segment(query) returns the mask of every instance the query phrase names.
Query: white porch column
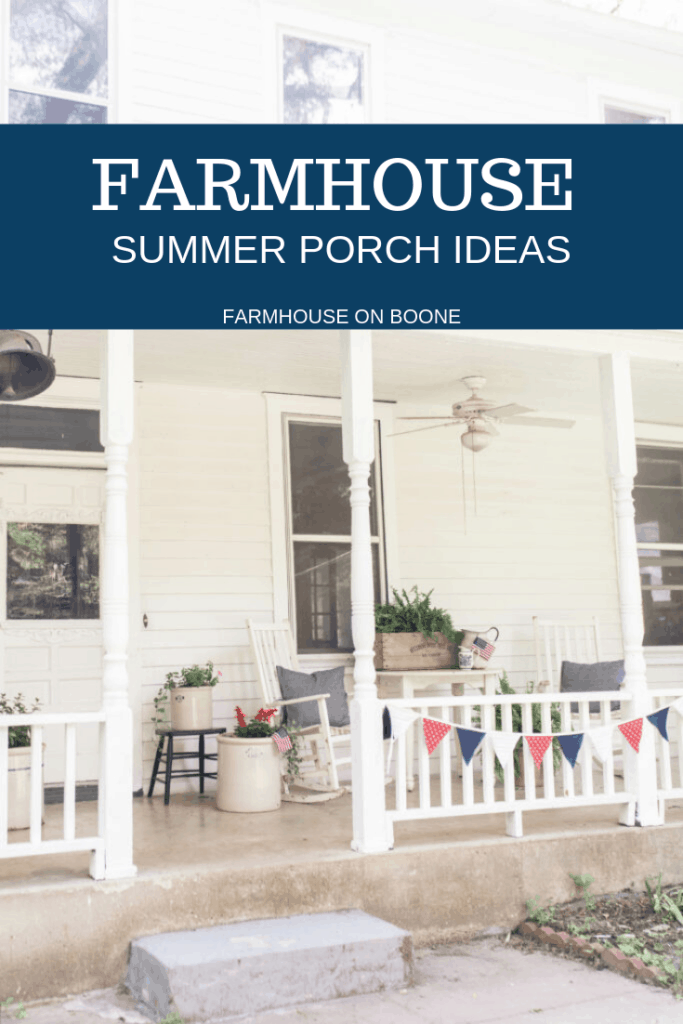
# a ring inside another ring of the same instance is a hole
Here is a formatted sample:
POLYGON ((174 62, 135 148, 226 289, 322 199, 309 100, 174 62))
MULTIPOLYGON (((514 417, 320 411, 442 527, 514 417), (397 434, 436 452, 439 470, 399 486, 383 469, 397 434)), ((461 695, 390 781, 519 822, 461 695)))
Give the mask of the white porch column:
POLYGON ((105 448, 106 484, 101 607, 104 649, 103 680, 103 708, 106 718, 103 731, 99 810, 101 831, 105 838, 104 878, 122 878, 134 875, 133 852, 133 730, 128 691, 129 583, 128 574, 127 501, 127 470, 128 448, 133 438, 134 377, 133 368, 134 333, 128 330, 110 330, 104 343, 101 382, 101 442, 105 448))
MULTIPOLYGON (((625 666, 624 688, 634 697, 626 710, 629 718, 644 715, 652 710, 648 694, 645 659, 642 644, 644 632, 634 506, 632 492, 637 468, 634 418, 629 355, 624 351, 600 357, 600 374, 607 466, 612 485, 614 501, 620 610, 625 666)), ((627 745, 626 752, 626 786, 637 793, 637 823, 643 826, 661 824, 657 799, 657 793, 654 730, 645 722, 638 755, 627 745)), ((623 818, 623 824, 633 824, 623 818)))
POLYGON ((374 652, 374 593, 372 563, 369 474, 374 455, 374 430, 372 364, 372 337, 370 331, 343 331, 341 340, 343 457, 348 466, 351 483, 351 575, 352 631, 354 646, 354 695, 350 708, 352 757, 353 849, 361 853, 382 852, 392 848, 386 824, 382 731, 382 712, 375 685, 374 652))

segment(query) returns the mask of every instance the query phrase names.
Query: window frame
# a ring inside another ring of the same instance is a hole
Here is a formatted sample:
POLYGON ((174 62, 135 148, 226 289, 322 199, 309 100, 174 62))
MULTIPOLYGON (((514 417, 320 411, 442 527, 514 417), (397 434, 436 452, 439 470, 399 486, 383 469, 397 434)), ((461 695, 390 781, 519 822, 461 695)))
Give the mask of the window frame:
POLYGON ((262 16, 264 44, 264 118, 266 122, 283 123, 284 105, 282 74, 282 36, 289 35, 313 41, 363 50, 366 55, 367 65, 364 69, 364 84, 367 95, 364 123, 375 123, 384 120, 384 37, 382 31, 368 24, 321 14, 282 4, 264 3, 262 16))
POLYGON ((675 96, 608 80, 595 78, 588 78, 590 120, 594 123, 605 124, 605 108, 610 106, 645 116, 655 116, 664 117, 665 123, 681 123, 681 103, 675 96))
MULTIPOLYGON (((290 422, 341 423, 341 399, 264 393, 267 413, 267 422, 273 578, 273 617, 276 622, 289 621, 296 639, 296 610, 293 557, 294 536, 291 529, 291 502, 288 434, 290 422)), ((398 564, 395 507, 395 482, 392 446, 383 443, 383 439, 394 432, 394 402, 374 402, 377 474, 376 483, 380 562, 380 583, 384 596, 397 584, 396 573, 398 564)), ((301 662, 349 659, 349 651, 321 650, 315 652, 307 651, 300 654, 301 662)), ((336 535, 325 538, 331 543, 336 535)), ((296 535, 301 539, 310 535, 296 535)))
POLYGON ((11 77, 9 63, 10 41, 10 14, 11 0, 0 0, 0 124, 9 124, 9 91, 27 92, 33 94, 101 107, 106 110, 106 124, 116 123, 118 119, 117 86, 120 77, 118 35, 120 22, 129 17, 128 7, 132 0, 108 0, 107 23, 107 53, 108 95, 105 100, 80 93, 48 88, 33 89, 13 84, 11 77), (124 10, 118 10, 119 3, 124 10))
MULTIPOLYGON (((660 448, 664 451, 670 450, 681 451, 683 447, 683 427, 672 425, 664 425, 636 423, 636 447, 660 448)), ((649 664, 683 664, 683 644, 657 645, 643 646, 649 664)), ((642 542, 636 541, 637 550, 651 550, 655 547, 665 550, 683 551, 683 543, 664 542, 655 544, 651 542, 642 542)), ((642 588, 641 591, 640 589, 642 606, 642 588)))

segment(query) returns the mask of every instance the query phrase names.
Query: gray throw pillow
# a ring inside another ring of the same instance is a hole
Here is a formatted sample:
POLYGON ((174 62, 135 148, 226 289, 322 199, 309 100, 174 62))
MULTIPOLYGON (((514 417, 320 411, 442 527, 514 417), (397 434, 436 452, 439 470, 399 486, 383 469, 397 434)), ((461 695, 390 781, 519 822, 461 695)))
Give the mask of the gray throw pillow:
MULTIPOLYGON (((342 666, 309 674, 285 668, 281 666, 276 666, 282 695, 285 700, 326 693, 331 695, 326 701, 330 725, 334 727, 343 727, 351 724, 346 694, 344 687, 344 667, 342 666)), ((317 702, 308 701, 303 703, 283 708, 283 723, 296 729, 319 725, 320 720, 317 702)))
MULTIPOLYGON (((561 668, 560 693, 619 690, 625 675, 623 659, 614 661, 585 664, 563 661, 561 668)), ((590 702, 589 707, 590 713, 597 713, 600 709, 599 702, 590 702)), ((611 701, 611 710, 615 711, 620 709, 620 701, 611 701)), ((571 703, 571 713, 578 713, 578 703, 571 703)))

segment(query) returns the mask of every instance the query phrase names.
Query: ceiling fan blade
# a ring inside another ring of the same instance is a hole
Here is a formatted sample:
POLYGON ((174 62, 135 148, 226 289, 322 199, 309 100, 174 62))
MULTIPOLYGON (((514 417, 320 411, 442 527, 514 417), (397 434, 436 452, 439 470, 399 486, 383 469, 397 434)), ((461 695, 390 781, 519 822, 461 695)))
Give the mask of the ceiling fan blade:
POLYGON ((535 410, 512 403, 507 405, 485 410, 485 414, 492 416, 498 419, 520 415, 526 413, 534 412, 535 410))
POLYGON ((445 416, 406 416, 398 417, 398 419, 403 420, 448 420, 449 417, 444 415, 445 416))
POLYGON ((405 434, 410 434, 427 430, 440 429, 438 428, 453 426, 457 424, 461 426, 464 425, 455 419, 450 421, 444 422, 430 426, 421 428, 416 428, 412 430, 404 431, 386 435, 387 437, 402 436, 405 434))
POLYGON ((524 417, 520 416, 515 418, 505 419, 503 422, 507 425, 517 425, 539 427, 563 428, 567 429, 573 427, 576 421, 556 418, 532 417, 524 417))

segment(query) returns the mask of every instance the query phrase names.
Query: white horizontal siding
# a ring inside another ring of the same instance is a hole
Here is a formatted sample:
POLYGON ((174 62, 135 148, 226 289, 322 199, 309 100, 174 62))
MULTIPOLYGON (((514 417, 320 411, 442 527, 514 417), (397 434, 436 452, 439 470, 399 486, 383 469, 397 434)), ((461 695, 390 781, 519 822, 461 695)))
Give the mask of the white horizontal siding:
POLYGON ((249 712, 258 709, 257 686, 246 633, 246 618, 272 620, 273 606, 264 402, 259 394, 248 395, 160 385, 142 387, 139 412, 141 609, 149 624, 142 632, 140 654, 143 728, 142 732, 144 778, 147 785, 156 744, 151 719, 154 712, 153 699, 169 671, 210 660, 223 675, 214 692, 214 723, 230 728, 236 703, 249 712))
MULTIPOLYGON (((305 5, 313 15, 353 20, 384 37, 383 86, 386 121, 401 123, 562 123, 590 121, 589 77, 682 97, 679 55, 654 46, 649 32, 640 45, 634 32, 629 42, 616 22, 612 36, 605 28, 595 33, 596 18, 576 15, 571 26, 563 22, 562 4, 548 4, 539 17, 513 2, 487 4, 427 0, 417 7, 412 0, 398 0, 383 7, 341 0, 313 0, 305 5)), ((173 0, 137 0, 133 7, 133 37, 128 69, 133 118, 137 122, 260 122, 276 100, 265 93, 274 87, 275 76, 265 62, 273 60, 275 21, 263 17, 259 0, 173 0)), ((284 3, 274 6, 279 21, 307 33, 306 16, 284 3)))
MULTIPOLYGON (((457 433, 436 431, 394 438, 401 579, 407 589, 416 583, 422 591, 434 590, 433 601, 450 612, 456 625, 480 628, 496 625, 502 631, 492 666, 506 669, 511 683, 521 690, 536 677, 532 615, 571 620, 597 613, 601 624, 605 658, 622 656, 610 489, 604 465, 600 422, 584 419, 570 430, 502 428, 488 449, 473 455, 465 451, 466 523, 463 514, 462 450, 457 433)), ((413 406, 408 411, 399 406, 396 415, 419 414, 413 406)))

